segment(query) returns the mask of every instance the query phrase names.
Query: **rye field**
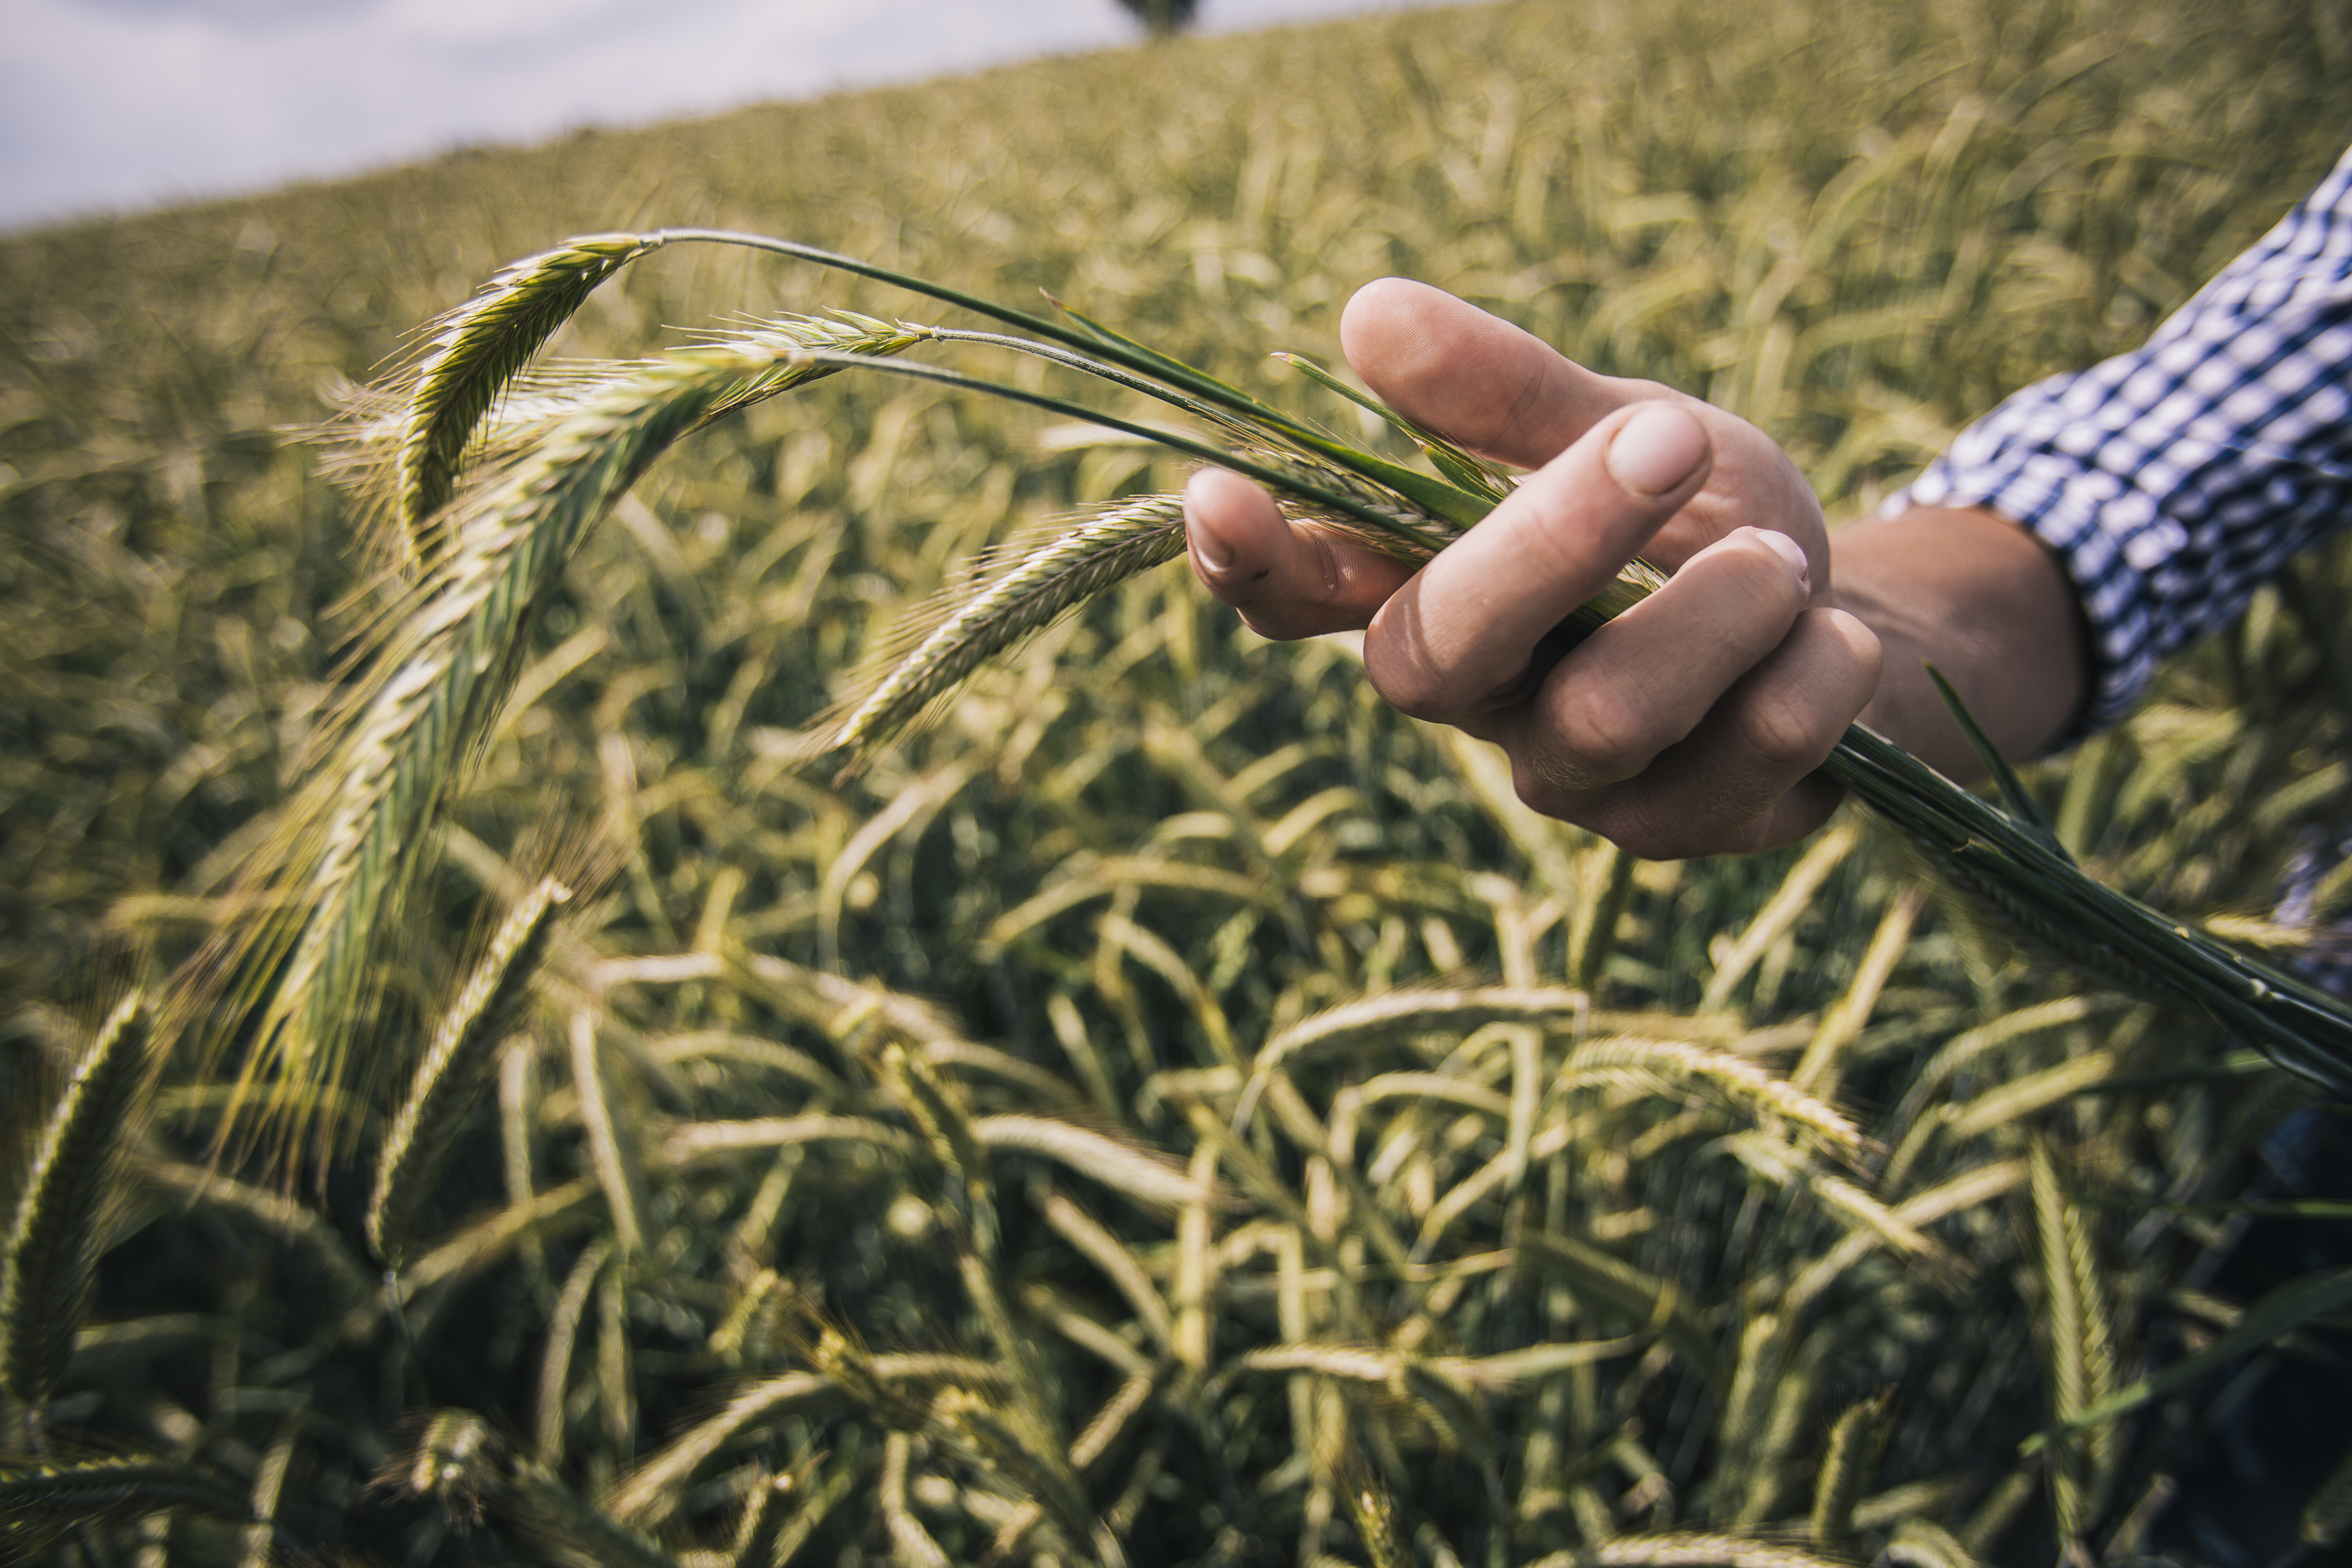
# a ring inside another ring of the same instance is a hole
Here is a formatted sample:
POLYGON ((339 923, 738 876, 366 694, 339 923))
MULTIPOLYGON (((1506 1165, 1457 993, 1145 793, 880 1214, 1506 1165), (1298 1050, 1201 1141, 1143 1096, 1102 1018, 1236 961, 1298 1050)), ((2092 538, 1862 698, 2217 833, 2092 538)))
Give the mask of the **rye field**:
MULTIPOLYGON (((808 767, 809 737, 894 632, 984 552, 1101 501, 1180 487, 1185 464, 1101 428, 936 388, 844 374, 730 417, 679 446, 583 536, 476 748, 435 776, 435 827, 383 867, 408 893, 336 1038, 350 1071, 239 1073, 255 1043, 186 1001, 253 891, 392 594, 367 526, 298 435, 504 263, 595 231, 698 224, 788 236, 1028 308, 1040 290, 1360 441, 1355 412, 1267 356, 1338 361, 1338 311, 1357 285, 1396 273, 1450 288, 1604 370, 1699 391, 1783 440, 1837 519, 1872 510, 2003 393, 2131 346, 2316 181, 2352 132, 2352 7, 2338 0, 1580 2, 1452 9, 1132 50, 433 164, 0 241, 0 1544, 6 1561, 51 1565, 1022 1563, 1598 1564, 2324 1563, 2352 1516, 2352 1428, 2262 1494, 2196 1492, 2227 1391, 2342 1363, 2352 1286, 2339 1267, 2232 1274, 2258 1142, 2312 1092, 2180 1007, 2086 984, 2004 936, 1857 807, 1806 844, 1756 858, 1646 864, 1518 805, 1497 753, 1386 710, 1343 639, 1265 644, 1168 566, 1060 621, 854 775, 808 767)), ((2253 949, 2293 957, 2352 910, 2352 878, 2322 877, 2301 926, 2273 918, 2282 877, 2343 837, 2352 799, 2352 559, 2308 560, 2166 678, 2131 721, 2028 773, 2063 842, 2108 883, 2253 949)), ((906 295, 793 262, 684 247, 640 260, 588 298, 550 355, 640 355, 752 312, 918 313, 906 295)), ((1141 415, 1030 362, 1013 379, 1141 415)))

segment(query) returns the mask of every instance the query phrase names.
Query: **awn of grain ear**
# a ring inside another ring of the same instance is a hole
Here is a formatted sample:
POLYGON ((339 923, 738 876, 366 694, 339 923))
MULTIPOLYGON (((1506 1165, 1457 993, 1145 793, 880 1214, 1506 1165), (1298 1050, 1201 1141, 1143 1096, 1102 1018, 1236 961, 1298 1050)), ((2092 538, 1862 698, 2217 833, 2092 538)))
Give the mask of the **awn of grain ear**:
POLYGON ((144 998, 135 992, 113 1007, 77 1064, 70 1080, 45 1125, 0 1258, 0 1381, 22 1404, 37 1410, 65 1372, 104 1241, 103 1230, 120 1163, 131 1137, 131 1122, 149 1079, 147 1009, 144 998))

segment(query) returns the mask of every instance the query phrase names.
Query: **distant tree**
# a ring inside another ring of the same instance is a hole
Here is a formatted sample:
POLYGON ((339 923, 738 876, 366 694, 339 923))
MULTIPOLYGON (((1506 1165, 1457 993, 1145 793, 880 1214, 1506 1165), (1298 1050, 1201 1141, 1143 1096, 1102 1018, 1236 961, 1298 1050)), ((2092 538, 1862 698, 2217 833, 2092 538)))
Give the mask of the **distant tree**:
POLYGON ((1198 9, 1199 0, 1119 0, 1120 5, 1142 22, 1156 39, 1169 37, 1184 28, 1193 20, 1198 9))

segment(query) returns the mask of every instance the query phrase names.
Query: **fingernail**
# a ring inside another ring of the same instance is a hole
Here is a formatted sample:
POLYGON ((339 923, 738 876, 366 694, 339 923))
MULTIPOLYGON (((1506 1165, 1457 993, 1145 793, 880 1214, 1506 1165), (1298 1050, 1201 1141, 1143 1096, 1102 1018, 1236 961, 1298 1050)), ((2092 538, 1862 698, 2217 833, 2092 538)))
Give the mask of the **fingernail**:
POLYGON ((1810 563, 1803 548, 1787 534, 1769 530, 1754 529, 1759 540, 1773 550, 1788 563, 1801 584, 1809 583, 1810 563))
POLYGON ((1659 403, 1640 410, 1618 430, 1606 453, 1606 465, 1621 485, 1633 494, 1654 496, 1670 491, 1687 479, 1707 451, 1705 434, 1696 419, 1679 408, 1659 403))
POLYGON ((1231 556, 1204 532, 1193 532, 1188 541, 1196 563, 1208 574, 1222 576, 1231 569, 1231 556))

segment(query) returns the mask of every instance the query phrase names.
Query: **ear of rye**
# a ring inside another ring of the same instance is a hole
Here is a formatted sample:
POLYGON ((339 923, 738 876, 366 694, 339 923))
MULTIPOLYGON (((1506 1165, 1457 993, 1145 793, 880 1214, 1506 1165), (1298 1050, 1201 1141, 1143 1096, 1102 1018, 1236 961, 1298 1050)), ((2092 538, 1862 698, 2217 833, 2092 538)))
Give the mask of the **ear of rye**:
POLYGON ((45 1128, 7 1238, 0 1288, 0 1379, 18 1400, 37 1410, 67 1369, 102 1244, 105 1213, 147 1075, 147 1015, 144 998, 135 993, 113 1008, 82 1058, 45 1128))
POLYGON ((443 544, 427 525, 454 495, 461 459, 478 423, 509 382, 606 279, 663 241, 633 234, 604 234, 579 237, 501 269, 478 294, 437 322, 413 374, 413 392, 401 426, 394 470, 394 515, 415 567, 430 569, 443 544))
POLYGON ((371 1246, 386 1267, 396 1269, 408 1255, 422 1202, 439 1185, 458 1137, 489 1074, 495 1050, 517 1021, 551 931, 552 911, 572 894, 562 883, 551 879, 541 880, 505 921, 444 1018, 414 1079, 379 1156, 366 1226, 371 1246))
POLYGON ((956 605, 858 702, 836 730, 831 745, 853 764, 910 726, 934 703, 952 691, 979 669, 1069 612, 1129 577, 1174 559, 1184 548, 1182 498, 1175 495, 1155 495, 1109 509, 1030 553, 986 581, 956 605))
MULTIPOLYGON (((402 904, 436 811, 474 759, 521 665, 537 611, 585 536, 667 447, 721 411, 779 394, 838 367, 804 362, 805 335, 780 323, 722 342, 676 351, 587 396, 533 449, 468 496, 447 523, 447 556, 385 621, 366 677, 329 726, 323 763, 247 872, 243 891, 262 912, 220 944, 208 984, 229 990, 224 1037, 249 1017, 252 1026, 223 1139, 249 1136, 262 1117, 263 1086, 284 1079, 316 1089, 341 1087, 352 1071, 352 1040, 363 1034, 367 982, 378 934, 402 904)), ((861 354, 894 353, 918 340, 890 327, 856 335, 861 354)), ((278 1129, 281 1153, 322 1134, 296 1107, 278 1129)), ((190 994, 181 1005, 201 1013, 209 994, 190 994)))

